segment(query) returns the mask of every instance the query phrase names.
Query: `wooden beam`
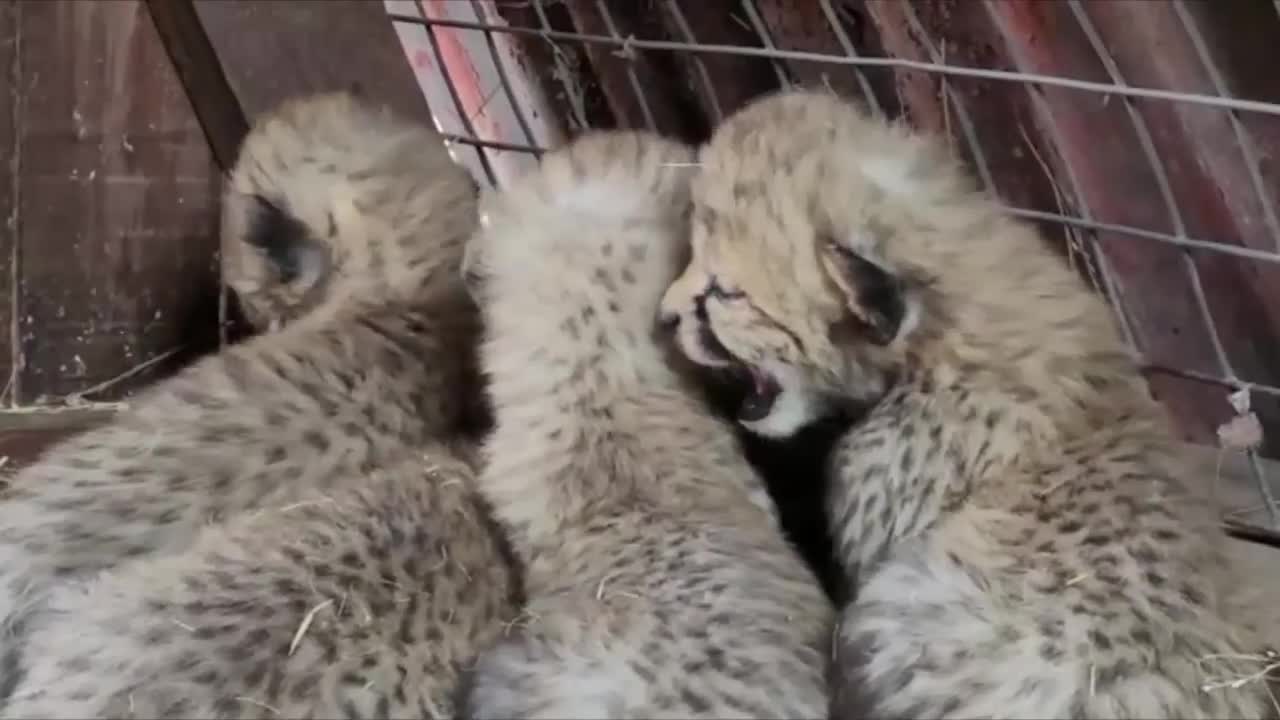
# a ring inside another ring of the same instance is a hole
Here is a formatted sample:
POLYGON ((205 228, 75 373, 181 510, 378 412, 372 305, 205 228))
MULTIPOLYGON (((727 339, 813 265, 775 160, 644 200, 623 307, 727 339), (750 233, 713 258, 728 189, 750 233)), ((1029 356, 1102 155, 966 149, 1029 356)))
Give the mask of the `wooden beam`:
POLYGON ((17 412, 0 412, 0 501, 3 501, 4 476, 34 462, 42 453, 74 435, 109 422, 117 410, 109 406, 91 408, 33 409, 17 412))
MULTIPOLYGON (((365 0, 238 0, 187 0, 238 106, 250 120, 288 98, 317 92, 356 89, 373 101, 386 104, 407 117, 426 123, 432 123, 426 102, 382 3, 365 0)), ((190 28, 191 17, 180 18, 190 28)), ((173 0, 156 0, 165 5, 173 0)))
POLYGON ((179 74, 220 166, 230 168, 253 117, 293 96, 350 88, 422 122, 431 123, 429 111, 382 3, 365 0, 242 0, 235 2, 196 0, 146 0, 150 15, 179 74))
POLYGON ((248 129, 244 111, 226 78, 218 57, 202 25, 191 0, 146 0, 149 14, 191 102, 210 146, 220 167, 225 170, 233 166, 238 148, 248 129))

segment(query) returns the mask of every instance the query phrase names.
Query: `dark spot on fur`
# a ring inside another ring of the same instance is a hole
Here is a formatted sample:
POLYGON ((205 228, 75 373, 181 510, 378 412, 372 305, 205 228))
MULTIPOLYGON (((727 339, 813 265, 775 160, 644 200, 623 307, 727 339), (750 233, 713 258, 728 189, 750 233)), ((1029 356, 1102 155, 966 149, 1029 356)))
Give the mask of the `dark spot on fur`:
POLYGON ((1205 595, 1189 584, 1185 583, 1180 587, 1180 594, 1185 601, 1193 605, 1202 605, 1205 601, 1205 595))
POLYGON ((1063 621, 1054 619, 1056 620, 1042 620, 1040 623, 1040 631, 1045 637, 1053 639, 1058 639, 1062 637, 1064 633, 1063 621))
POLYGON ((1070 520, 1066 520, 1059 524, 1057 528, 1058 532, 1064 534, 1068 534, 1076 532, 1082 529, 1083 525, 1080 521, 1072 519, 1070 520))
POLYGON ((1150 631, 1146 627, 1139 626, 1133 628, 1129 634, 1132 641, 1144 647, 1149 646, 1153 643, 1153 637, 1150 631))
POLYGON ((276 591, 282 595, 295 595, 304 591, 303 586, 293 579, 281 578, 276 580, 274 584, 276 591))
POLYGON ((295 680, 289 692, 290 697, 296 701, 302 702, 308 700, 314 693, 319 684, 320 680, 319 676, 312 674, 308 674, 300 677, 295 680))
POLYGON ((1134 559, 1144 564, 1149 564, 1158 562, 1160 557, 1158 551, 1152 546, 1147 543, 1131 550, 1130 552, 1134 559))
POLYGON ((899 469, 901 473, 905 475, 911 473, 914 468, 914 457, 912 448, 908 446, 903 449, 903 451, 899 461, 899 469))
POLYGON ((1097 629, 1091 629, 1088 633, 1089 639, 1096 649, 1106 652, 1112 648, 1112 643, 1109 637, 1105 635, 1097 629))
POLYGON ((261 646, 269 642, 271 638, 271 632, 265 628, 259 627, 250 631, 246 636, 246 642, 252 645, 261 646))
POLYGON ((306 444, 318 451, 323 452, 329 449, 330 443, 328 439, 320 432, 313 430, 308 430, 303 435, 303 439, 306 444))
POLYGON ((711 705, 709 701, 685 687, 680 690, 681 699, 685 706, 692 714, 701 715, 708 713, 711 709, 711 705))

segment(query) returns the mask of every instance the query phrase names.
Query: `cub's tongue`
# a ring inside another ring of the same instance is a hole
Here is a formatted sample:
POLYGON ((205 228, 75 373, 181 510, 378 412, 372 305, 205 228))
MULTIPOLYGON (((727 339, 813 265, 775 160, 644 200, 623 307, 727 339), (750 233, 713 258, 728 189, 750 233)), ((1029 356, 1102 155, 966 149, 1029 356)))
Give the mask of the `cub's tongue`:
POLYGON ((751 387, 739 410, 738 417, 741 422, 757 422, 766 418, 772 410, 776 399, 780 391, 778 384, 765 372, 754 368, 750 369, 751 387))

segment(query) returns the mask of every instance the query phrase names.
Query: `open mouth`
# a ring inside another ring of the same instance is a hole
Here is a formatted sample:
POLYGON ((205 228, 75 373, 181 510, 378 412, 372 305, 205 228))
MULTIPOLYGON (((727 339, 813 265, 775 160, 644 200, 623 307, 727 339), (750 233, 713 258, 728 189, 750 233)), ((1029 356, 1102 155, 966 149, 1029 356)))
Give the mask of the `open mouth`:
POLYGON ((722 363, 721 367, 737 384, 745 389, 737 414, 738 421, 745 423, 761 422, 770 415, 781 392, 780 383, 769 373, 763 369, 746 364, 735 358, 719 340, 709 328, 702 326, 699 332, 701 345, 705 353, 722 363))
POLYGON ((773 376, 761 369, 742 365, 743 371, 748 377, 748 389, 739 409, 738 416, 739 421, 749 423, 762 421, 769 416, 781 391, 781 386, 773 376))

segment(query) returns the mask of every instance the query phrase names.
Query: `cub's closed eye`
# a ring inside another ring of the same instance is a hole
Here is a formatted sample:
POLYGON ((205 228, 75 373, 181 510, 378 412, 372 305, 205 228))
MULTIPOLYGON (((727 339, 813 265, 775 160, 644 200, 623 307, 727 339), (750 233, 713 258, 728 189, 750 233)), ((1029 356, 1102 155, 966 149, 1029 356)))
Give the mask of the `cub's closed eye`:
POLYGON ((694 316, 704 323, 707 322, 707 300, 711 297, 722 302, 727 301, 739 300, 746 296, 745 292, 734 290, 725 290, 719 283, 716 278, 712 278, 698 295, 694 296, 694 316))
POLYGON ((703 291, 694 297, 695 316, 699 321, 708 322, 706 302, 710 297, 722 301, 731 301, 745 297, 745 292, 725 290, 713 277, 703 291))
POLYGON ((745 298, 745 293, 739 290, 732 290, 726 289, 719 284, 718 280, 713 278, 705 291, 706 296, 724 300, 733 300, 745 298))

